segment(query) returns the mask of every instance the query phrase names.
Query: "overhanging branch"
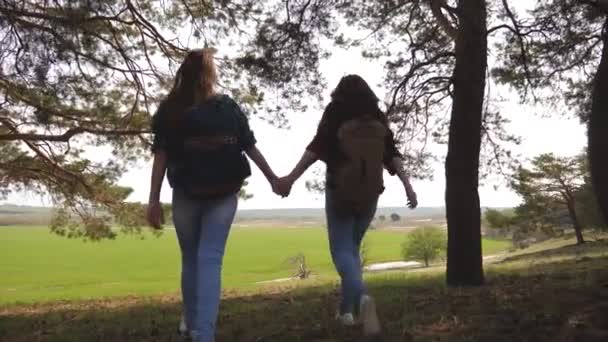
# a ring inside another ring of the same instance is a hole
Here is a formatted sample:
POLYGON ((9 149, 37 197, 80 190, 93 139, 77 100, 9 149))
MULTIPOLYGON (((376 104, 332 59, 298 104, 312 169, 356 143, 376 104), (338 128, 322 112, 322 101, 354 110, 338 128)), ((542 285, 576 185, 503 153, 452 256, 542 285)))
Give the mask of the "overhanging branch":
MULTIPOLYGON (((520 50, 520 56, 522 65, 524 70, 526 81, 530 87, 530 89, 533 98, 536 98, 533 89, 532 77, 529 66, 529 58, 527 53, 526 46, 524 39, 524 36, 521 31, 519 23, 516 18, 509 5, 508 0, 502 0, 503 7, 508 17, 512 24, 511 31, 515 34, 520 50)), ((529 88, 525 88, 524 97, 526 97, 529 88)))
POLYGON ((51 134, 24 133, 20 133, 17 128, 9 118, 0 117, 0 123, 8 129, 9 133, 0 134, 0 141, 14 141, 18 140, 25 141, 65 142, 69 142, 74 136, 87 133, 100 136, 138 136, 152 132, 150 130, 134 129, 127 130, 127 129, 108 130, 83 127, 77 127, 69 129, 62 134, 55 135, 51 134))
MULTIPOLYGON (((150 133, 150 130, 107 130, 84 128, 73 128, 68 130, 64 133, 59 135, 50 135, 30 133, 20 133, 16 132, 7 134, 0 134, 0 141, 14 141, 18 140, 27 141, 37 141, 60 142, 69 142, 70 139, 77 135, 86 133, 103 136, 133 136, 150 133)), ((6 125, 4 119, 0 117, 0 122, 6 125)))

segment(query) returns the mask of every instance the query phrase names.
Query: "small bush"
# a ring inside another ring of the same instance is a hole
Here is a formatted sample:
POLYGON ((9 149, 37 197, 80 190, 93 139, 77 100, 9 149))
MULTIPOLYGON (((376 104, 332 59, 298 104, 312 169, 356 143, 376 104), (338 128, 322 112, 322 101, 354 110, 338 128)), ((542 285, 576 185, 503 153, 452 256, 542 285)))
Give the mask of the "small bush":
POLYGON ((401 253, 404 260, 413 260, 425 262, 424 263, 427 268, 431 261, 435 260, 444 254, 447 248, 447 239, 445 231, 438 227, 432 226, 428 226, 424 227, 418 228, 411 232, 403 243, 401 253))

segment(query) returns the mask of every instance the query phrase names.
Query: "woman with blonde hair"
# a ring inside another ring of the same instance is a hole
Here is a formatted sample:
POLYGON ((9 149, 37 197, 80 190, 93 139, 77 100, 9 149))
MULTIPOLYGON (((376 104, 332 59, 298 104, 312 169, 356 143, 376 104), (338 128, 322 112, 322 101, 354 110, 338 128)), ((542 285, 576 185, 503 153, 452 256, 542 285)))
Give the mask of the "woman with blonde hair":
POLYGON ((174 85, 168 96, 161 102, 152 122, 154 137, 152 150, 154 155, 147 219, 152 227, 160 228, 162 219, 160 200, 161 185, 166 172, 170 184, 173 189, 172 204, 173 219, 181 252, 182 261, 181 284, 185 319, 182 325, 194 341, 214 341, 215 329, 221 294, 221 271, 225 246, 237 207, 238 195, 244 181, 251 173, 246 155, 250 157, 263 173, 270 183, 274 184, 276 177, 262 154, 255 146, 256 140, 245 115, 237 103, 227 95, 220 95, 215 92, 217 77, 213 49, 202 49, 189 52, 176 74, 174 85))

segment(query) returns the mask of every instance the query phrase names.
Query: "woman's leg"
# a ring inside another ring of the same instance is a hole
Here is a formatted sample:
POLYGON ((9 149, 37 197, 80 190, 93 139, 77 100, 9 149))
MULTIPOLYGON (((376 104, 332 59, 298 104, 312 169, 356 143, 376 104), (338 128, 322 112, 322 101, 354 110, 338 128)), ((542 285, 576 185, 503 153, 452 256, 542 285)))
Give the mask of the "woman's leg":
MULTIPOLYGON (((354 219, 354 223, 353 236, 355 247, 353 251, 356 261, 360 268, 362 268, 360 254, 361 245, 364 237, 375 215, 377 206, 377 199, 370 207, 367 211, 358 216, 354 219)), ((358 310, 360 297, 365 291, 365 286, 362 280, 362 290, 360 295, 356 297, 355 306, 358 310)))
POLYGON ((355 256, 358 255, 357 245, 355 239, 355 216, 344 216, 337 214, 332 205, 331 198, 331 191, 326 191, 326 212, 329 243, 332 259, 337 271, 341 278, 342 300, 340 306, 340 314, 354 313, 356 304, 363 291, 363 284, 359 258, 355 256))
POLYGON ((203 215, 201 221, 201 231, 197 257, 198 262, 197 287, 197 309, 195 317, 193 338, 195 342, 214 342, 215 329, 221 294, 221 273, 223 257, 226 243, 235 214, 238 200, 236 195, 231 195, 220 199, 208 201, 203 204, 203 215))
POLYGON ((370 206, 366 212, 359 216, 355 218, 353 233, 354 233, 354 239, 356 247, 354 251, 353 251, 358 262, 361 266, 360 252, 361 244, 364 237, 375 215, 377 207, 377 199, 370 206))
POLYGON ((196 298, 197 260, 198 246, 200 238, 200 223, 202 215, 200 203, 187 198, 183 193, 178 190, 174 190, 173 193, 172 205, 173 219, 181 252, 182 267, 181 278, 181 285, 185 319, 188 330, 193 327, 194 320, 196 309, 196 298))
MULTIPOLYGON (((372 297, 366 294, 363 282, 362 280, 362 289, 359 295, 355 299, 355 307, 358 312, 359 318, 363 325, 363 329, 364 335, 375 335, 381 332, 381 326, 377 315, 375 303, 372 297)), ((361 265, 360 256, 360 247, 363 239, 375 214, 377 205, 377 198, 366 212, 356 217, 354 225, 354 239, 356 247, 355 257, 359 265, 361 265)))

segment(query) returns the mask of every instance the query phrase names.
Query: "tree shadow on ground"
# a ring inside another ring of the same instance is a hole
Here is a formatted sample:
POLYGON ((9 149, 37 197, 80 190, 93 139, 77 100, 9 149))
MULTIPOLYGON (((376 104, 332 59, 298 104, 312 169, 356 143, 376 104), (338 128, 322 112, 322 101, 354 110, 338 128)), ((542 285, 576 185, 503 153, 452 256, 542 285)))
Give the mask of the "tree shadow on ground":
MULTIPOLYGON (((413 278, 404 274, 391 274, 390 278, 378 278, 371 282, 370 291, 376 298, 385 333, 381 341, 608 341, 608 258, 590 258, 582 261, 571 260, 531 266, 523 269, 506 271, 499 268, 488 272, 488 285, 478 288, 445 288, 442 275, 413 278)), ((141 298, 134 297, 78 302, 54 303, 35 305, 13 305, 0 309, 0 341, 181 341, 175 332, 180 314, 180 301, 176 295, 169 296, 141 298)), ((347 329, 339 326, 334 319, 338 296, 335 287, 321 286, 317 287, 238 297, 230 293, 222 304, 217 341, 251 342, 257 341, 362 341, 359 328, 347 329)))

